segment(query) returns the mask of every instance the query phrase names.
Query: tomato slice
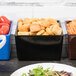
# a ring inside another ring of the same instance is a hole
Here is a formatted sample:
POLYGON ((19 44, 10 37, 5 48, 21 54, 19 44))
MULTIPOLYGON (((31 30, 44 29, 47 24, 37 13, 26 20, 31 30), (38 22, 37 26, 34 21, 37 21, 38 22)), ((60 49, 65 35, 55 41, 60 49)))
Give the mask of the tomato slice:
POLYGON ((1 16, 0 19, 0 23, 8 23, 10 26, 11 23, 9 19, 4 16, 1 16))
POLYGON ((1 25, 0 23, 0 35, 5 35, 9 33, 9 27, 6 23, 6 25, 1 25))
POLYGON ((10 28, 10 25, 6 23, 0 23, 0 26, 9 26, 10 28))

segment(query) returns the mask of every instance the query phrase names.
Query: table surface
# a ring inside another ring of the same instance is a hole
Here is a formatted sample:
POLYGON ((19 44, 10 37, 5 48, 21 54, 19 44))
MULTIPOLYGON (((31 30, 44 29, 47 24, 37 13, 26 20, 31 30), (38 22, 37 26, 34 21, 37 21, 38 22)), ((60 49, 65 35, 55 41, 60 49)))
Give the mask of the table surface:
POLYGON ((49 62, 49 63, 53 62, 51 63, 60 63, 70 65, 76 67, 76 60, 70 60, 67 58, 62 58, 61 61, 19 61, 17 58, 15 47, 14 45, 11 49, 11 59, 8 61, 0 61, 0 76, 10 76, 10 74, 14 72, 16 70, 24 66, 31 65, 29 64, 42 63, 49 62))

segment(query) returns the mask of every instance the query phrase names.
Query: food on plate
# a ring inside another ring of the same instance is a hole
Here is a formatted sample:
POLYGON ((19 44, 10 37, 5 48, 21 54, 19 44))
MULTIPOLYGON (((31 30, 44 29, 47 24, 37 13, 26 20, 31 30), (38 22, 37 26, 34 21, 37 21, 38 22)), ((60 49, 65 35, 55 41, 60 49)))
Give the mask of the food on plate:
POLYGON ((42 66, 38 66, 38 67, 31 70, 29 70, 28 75, 25 73, 24 73, 20 76, 72 76, 72 74, 68 72, 64 71, 53 71, 54 67, 50 68, 48 68, 44 70, 42 66))
POLYGON ((38 18, 26 18, 23 21, 22 19, 18 20, 18 33, 17 33, 18 35, 62 35, 62 32, 63 31, 58 21, 54 19, 50 18, 45 19, 45 18, 38 19, 38 18), (27 32, 27 33, 26 33, 27 32), (28 33, 28 34, 27 34, 28 33))
POLYGON ((5 35, 9 33, 10 26, 11 22, 4 16, 1 16, 0 19, 0 35, 5 35))
POLYGON ((76 20, 72 20, 71 22, 67 23, 67 30, 69 34, 76 34, 76 20))

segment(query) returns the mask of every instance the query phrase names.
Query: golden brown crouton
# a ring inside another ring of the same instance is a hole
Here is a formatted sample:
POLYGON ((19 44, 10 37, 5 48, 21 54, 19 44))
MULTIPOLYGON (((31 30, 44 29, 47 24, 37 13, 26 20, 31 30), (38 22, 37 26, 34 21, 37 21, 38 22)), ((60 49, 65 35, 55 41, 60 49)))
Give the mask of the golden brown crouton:
POLYGON ((35 35, 41 35, 46 31, 42 30, 40 31, 35 35))
POLYGON ((45 32, 41 35, 50 35, 46 32, 45 32))
POLYGON ((32 35, 36 35, 36 33, 29 32, 31 33, 28 34, 32 35))
POLYGON ((45 27, 43 26, 41 26, 41 30, 45 30, 45 27))
POLYGON ((41 27, 40 29, 40 25, 36 24, 31 24, 30 27, 30 32, 36 32, 40 31, 41 27))
POLYGON ((18 32, 18 35, 29 35, 29 32, 18 32))
POLYGON ((41 21, 40 24, 41 26, 48 27, 50 26, 50 23, 45 20, 43 21, 41 21))
POLYGON ((18 22, 23 22, 23 20, 21 19, 19 19, 18 22))
POLYGON ((46 28, 46 32, 50 35, 54 35, 54 33, 49 29, 51 28, 46 28))
POLYGON ((57 22, 57 20, 50 18, 48 18, 47 21, 51 23, 49 24, 56 24, 57 22))
POLYGON ((24 25, 18 27, 18 31, 23 32, 28 32, 29 28, 28 30, 28 26, 24 25))
POLYGON ((52 29, 52 32, 56 35, 61 35, 62 33, 62 28, 56 25, 54 25, 52 29))
POLYGON ((26 18, 23 20, 23 24, 31 24, 31 21, 30 20, 32 19, 26 18))

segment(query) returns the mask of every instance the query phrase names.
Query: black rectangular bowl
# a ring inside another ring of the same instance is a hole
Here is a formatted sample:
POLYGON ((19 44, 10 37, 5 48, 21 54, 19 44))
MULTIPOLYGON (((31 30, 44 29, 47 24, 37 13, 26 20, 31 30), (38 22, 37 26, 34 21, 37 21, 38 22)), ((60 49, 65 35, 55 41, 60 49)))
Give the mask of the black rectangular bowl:
POLYGON ((43 36, 39 35, 41 36, 35 35, 30 36, 26 35, 17 35, 17 28, 16 31, 15 38, 16 44, 17 56, 19 60, 60 60, 61 58, 62 49, 63 39, 63 35, 50 35, 46 36, 46 35, 43 36))

